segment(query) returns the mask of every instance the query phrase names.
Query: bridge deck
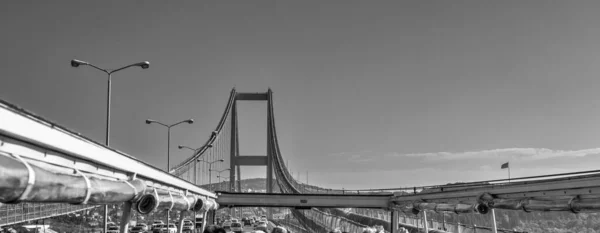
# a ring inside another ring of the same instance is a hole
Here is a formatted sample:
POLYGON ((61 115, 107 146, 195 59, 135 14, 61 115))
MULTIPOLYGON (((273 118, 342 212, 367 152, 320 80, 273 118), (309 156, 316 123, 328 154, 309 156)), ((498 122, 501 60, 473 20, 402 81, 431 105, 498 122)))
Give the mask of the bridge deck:
POLYGON ((327 194, 288 194, 242 193, 236 193, 222 192, 217 194, 217 200, 220 205, 224 207, 283 207, 306 208, 316 207, 317 208, 388 208, 392 195, 349 195, 327 194))

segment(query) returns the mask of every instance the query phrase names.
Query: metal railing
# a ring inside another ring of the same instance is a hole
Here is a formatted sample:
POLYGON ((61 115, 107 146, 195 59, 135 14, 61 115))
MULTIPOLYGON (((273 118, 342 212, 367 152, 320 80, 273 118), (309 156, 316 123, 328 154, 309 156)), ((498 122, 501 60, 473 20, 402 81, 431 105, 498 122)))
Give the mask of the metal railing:
POLYGON ((67 214, 95 208, 97 206, 89 205, 74 205, 61 203, 59 204, 33 203, 21 203, 17 204, 4 204, 0 205, 0 226, 10 225, 22 222, 29 221, 63 215, 67 214))

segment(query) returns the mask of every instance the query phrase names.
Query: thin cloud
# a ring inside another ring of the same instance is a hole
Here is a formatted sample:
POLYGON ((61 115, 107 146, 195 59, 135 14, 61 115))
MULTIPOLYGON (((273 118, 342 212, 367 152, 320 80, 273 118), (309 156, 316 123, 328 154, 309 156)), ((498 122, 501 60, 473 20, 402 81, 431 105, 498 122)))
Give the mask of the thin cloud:
POLYGON ((331 157, 337 157, 346 156, 350 154, 358 154, 369 153, 372 151, 370 150, 361 150, 363 151, 353 152, 342 152, 334 153, 326 155, 326 156, 331 157))
POLYGON ((596 148, 579 150, 554 150, 543 148, 506 148, 504 149, 497 149, 477 151, 457 152, 446 152, 424 153, 402 154, 395 154, 394 157, 413 157, 429 159, 473 159, 506 158, 524 160, 538 160, 562 157, 581 157, 600 154, 600 148, 596 148))

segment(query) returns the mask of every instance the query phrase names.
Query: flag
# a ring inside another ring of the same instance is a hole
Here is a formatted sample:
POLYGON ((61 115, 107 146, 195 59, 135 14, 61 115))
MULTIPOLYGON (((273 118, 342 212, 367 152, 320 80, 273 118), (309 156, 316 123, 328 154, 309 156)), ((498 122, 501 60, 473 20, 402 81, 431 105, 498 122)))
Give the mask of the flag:
POLYGON ((501 169, 504 169, 509 168, 509 162, 507 162, 501 165, 501 169))

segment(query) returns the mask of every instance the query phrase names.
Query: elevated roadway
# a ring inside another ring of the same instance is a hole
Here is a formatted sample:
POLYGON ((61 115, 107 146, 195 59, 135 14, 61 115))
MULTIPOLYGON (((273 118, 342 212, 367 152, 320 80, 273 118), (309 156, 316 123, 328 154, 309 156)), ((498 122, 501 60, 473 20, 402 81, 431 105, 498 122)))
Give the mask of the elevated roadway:
POLYGON ((287 207, 300 209, 321 208, 381 208, 385 209, 389 207, 389 203, 393 195, 351 195, 329 194, 287 194, 275 193, 271 194, 261 193, 243 193, 217 192, 217 202, 223 207, 287 207))

